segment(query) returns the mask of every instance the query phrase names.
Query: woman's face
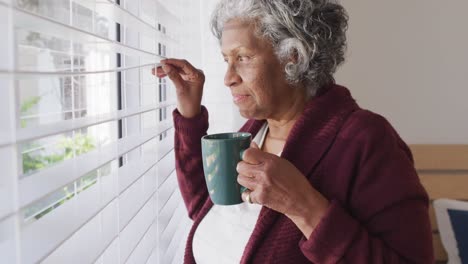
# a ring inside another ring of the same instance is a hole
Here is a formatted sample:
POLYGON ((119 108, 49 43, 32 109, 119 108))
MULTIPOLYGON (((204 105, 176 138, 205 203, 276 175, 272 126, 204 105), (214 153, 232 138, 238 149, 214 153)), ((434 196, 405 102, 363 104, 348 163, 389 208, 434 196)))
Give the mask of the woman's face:
POLYGON ((263 119, 270 119, 281 118, 281 114, 289 107, 294 99, 293 93, 297 90, 290 86, 285 79, 284 67, 277 58, 270 42, 264 39, 257 37, 255 33, 255 27, 253 23, 242 22, 238 20, 231 20, 225 24, 221 40, 221 48, 223 56, 228 66, 224 81, 226 86, 230 87, 234 102, 238 107, 241 115, 246 118, 263 119))

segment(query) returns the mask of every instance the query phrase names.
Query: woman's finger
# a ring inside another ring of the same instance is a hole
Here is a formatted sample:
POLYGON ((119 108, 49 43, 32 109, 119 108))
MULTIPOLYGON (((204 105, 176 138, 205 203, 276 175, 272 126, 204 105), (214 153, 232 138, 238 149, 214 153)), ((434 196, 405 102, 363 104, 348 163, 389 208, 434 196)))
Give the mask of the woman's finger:
POLYGON ((198 69, 197 69, 187 61, 186 60, 172 59, 164 59, 166 60, 162 60, 161 63, 170 65, 175 67, 181 70, 183 74, 193 74, 198 73, 198 69))
POLYGON ((152 74, 158 77, 159 78, 163 78, 167 76, 167 75, 164 71, 162 67, 163 66, 159 66, 157 67, 152 69, 152 74))
POLYGON ((184 86, 184 81, 181 77, 180 75, 175 68, 169 65, 163 65, 162 68, 165 74, 169 77, 176 87, 176 88, 180 88, 184 86))
POLYGON ((240 174, 239 173, 237 180, 238 183, 243 186, 250 190, 255 190, 256 188, 256 182, 255 178, 254 178, 240 174))
POLYGON ((241 161, 237 164, 236 169, 238 173, 247 176, 245 177, 255 178, 255 177, 258 173, 258 171, 259 169, 257 164, 251 164, 247 162, 243 161, 241 161))
POLYGON ((256 203, 253 196, 254 196, 253 191, 249 190, 247 190, 242 193, 241 197, 244 202, 251 203, 251 204, 256 203))
POLYGON ((257 148, 253 148, 251 147, 244 151, 242 156, 242 160, 250 164, 262 164, 265 159, 264 157, 266 153, 261 150, 257 148))

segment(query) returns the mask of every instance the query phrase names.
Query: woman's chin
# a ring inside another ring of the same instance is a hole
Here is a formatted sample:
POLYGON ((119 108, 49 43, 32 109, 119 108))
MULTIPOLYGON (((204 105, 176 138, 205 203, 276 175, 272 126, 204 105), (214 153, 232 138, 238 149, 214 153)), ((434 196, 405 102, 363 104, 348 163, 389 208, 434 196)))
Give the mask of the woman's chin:
POLYGON ((254 111, 243 109, 239 108, 239 112, 242 117, 246 119, 250 119, 261 120, 266 119, 254 111))
POLYGON ((244 118, 249 119, 254 119, 254 116, 252 112, 238 107, 239 114, 244 118))

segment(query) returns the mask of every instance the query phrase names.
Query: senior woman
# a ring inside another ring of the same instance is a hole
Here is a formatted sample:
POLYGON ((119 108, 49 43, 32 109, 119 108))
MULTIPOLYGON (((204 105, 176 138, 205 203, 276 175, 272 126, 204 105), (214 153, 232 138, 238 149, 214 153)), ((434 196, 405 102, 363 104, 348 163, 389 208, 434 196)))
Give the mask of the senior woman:
POLYGON ((214 206, 209 197, 203 175, 200 138, 207 133, 208 125, 208 111, 201 103, 205 75, 185 60, 167 59, 155 74, 162 78, 168 76, 176 86, 179 107, 174 111, 176 164, 179 185, 190 216, 194 221, 186 246, 185 263, 433 263, 431 232, 428 215, 428 198, 415 173, 410 150, 387 121, 382 117, 359 107, 347 89, 334 83, 333 73, 343 61, 346 40, 347 16, 342 6, 332 1, 318 0, 220 0, 212 18, 212 28, 221 45, 222 53, 227 65, 225 84, 230 90, 241 115, 249 119, 240 130, 254 134, 254 142, 244 154, 243 159, 238 165, 238 182, 249 189, 243 193, 244 204, 236 206, 214 206))

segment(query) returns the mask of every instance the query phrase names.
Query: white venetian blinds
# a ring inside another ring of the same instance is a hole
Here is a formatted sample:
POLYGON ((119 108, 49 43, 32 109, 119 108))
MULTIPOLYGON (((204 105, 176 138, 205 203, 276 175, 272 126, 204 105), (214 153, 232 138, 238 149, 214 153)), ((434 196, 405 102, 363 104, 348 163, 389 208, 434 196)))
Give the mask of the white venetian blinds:
POLYGON ((3 38, 0 42, 0 263, 179 263, 188 224, 174 172, 173 133, 171 113, 175 106, 173 89, 170 82, 155 78, 150 71, 163 57, 183 57, 181 46, 183 42, 181 11, 190 7, 181 0, 168 1, 142 0, 0 0, 0 30, 3 38))

